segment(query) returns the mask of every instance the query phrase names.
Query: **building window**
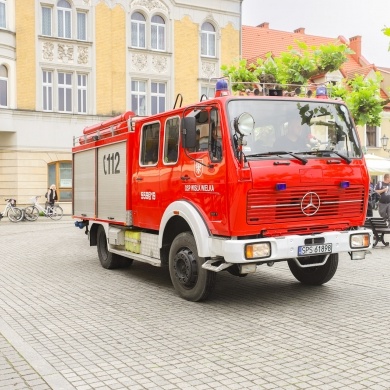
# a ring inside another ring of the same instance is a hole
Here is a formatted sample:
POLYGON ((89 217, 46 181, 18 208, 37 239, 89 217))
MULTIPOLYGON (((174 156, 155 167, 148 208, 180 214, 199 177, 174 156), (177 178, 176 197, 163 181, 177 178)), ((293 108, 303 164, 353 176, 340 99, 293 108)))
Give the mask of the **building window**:
POLYGON ((152 115, 164 112, 166 110, 167 94, 167 84, 164 82, 152 82, 147 80, 143 81, 139 80, 131 80, 131 110, 137 114, 141 116, 152 115))
POLYGON ((0 107, 8 107, 8 70, 6 66, 2 65, 0 65, 0 107))
POLYGON ((59 112, 72 112, 72 73, 66 73, 58 72, 58 108, 59 112))
POLYGON ((146 114, 146 82, 144 81, 132 81, 131 84, 131 109, 138 115, 145 116, 146 114))
POLYGON ((71 113, 88 114, 88 74, 75 73, 53 70, 42 70, 42 107, 43 111, 54 111, 71 113))
POLYGON ((210 23, 206 22, 202 24, 201 31, 201 55, 203 56, 212 57, 216 57, 216 35, 214 26, 210 23))
POLYGON ((146 46, 146 38, 145 34, 146 30, 146 24, 145 17, 141 14, 142 13, 136 12, 132 14, 131 19, 131 43, 132 47, 145 48, 146 46))
POLYGON ((77 77, 77 85, 78 105, 78 113, 83 113, 83 114, 87 113, 87 75, 82 74, 78 74, 77 77))
POLYGON ((62 38, 69 39, 76 36, 78 40, 87 41, 87 12, 83 11, 77 11, 73 10, 69 2, 65 0, 58 0, 56 9, 54 11, 54 15, 57 14, 57 19, 53 18, 53 8, 47 5, 43 5, 41 8, 42 26, 41 24, 42 35, 47 36, 53 36, 53 30, 57 32, 57 37, 62 38), (72 27, 72 16, 77 20, 72 27))
POLYGON ((165 106, 166 98, 166 85, 167 84, 163 83, 152 82, 151 85, 151 114, 153 115, 159 113, 164 112, 166 108, 165 106))
POLYGON ((211 98, 215 96, 215 84, 211 84, 209 85, 201 85, 201 97, 205 98, 203 97, 211 98))
POLYGON ((165 49, 165 22, 163 18, 160 16, 156 15, 152 17, 151 22, 151 48, 155 50, 159 50, 164 51, 165 49))
POLYGON ((43 71, 43 77, 42 81, 43 89, 43 110, 46 111, 52 111, 53 109, 53 73, 50 71, 43 71))
POLYGON ((48 164, 48 188, 53 184, 55 184, 57 189, 58 200, 62 202, 70 202, 72 199, 72 161, 59 161, 48 164))
POLYGON ((70 4, 67 1, 63 0, 59 0, 57 4, 58 29, 58 37, 61 38, 69 38, 69 40, 72 36, 71 31, 71 14, 72 12, 70 4))
POLYGON ((49 36, 53 35, 52 34, 52 9, 48 7, 42 7, 42 35, 49 36))
POLYGON ((0 28, 6 28, 6 4, 5 0, 0 0, 0 28))
POLYGON ((376 126, 372 126, 366 125, 366 133, 367 147, 377 147, 377 128, 376 126))
POLYGON ((84 12, 77 12, 77 39, 80 40, 86 41, 87 39, 87 14, 84 12))

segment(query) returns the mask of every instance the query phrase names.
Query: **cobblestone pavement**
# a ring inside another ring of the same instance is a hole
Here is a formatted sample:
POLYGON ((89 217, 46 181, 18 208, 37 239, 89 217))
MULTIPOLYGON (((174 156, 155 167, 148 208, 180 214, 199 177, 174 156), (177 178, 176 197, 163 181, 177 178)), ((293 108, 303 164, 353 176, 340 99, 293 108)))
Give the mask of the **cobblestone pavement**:
POLYGON ((129 269, 110 271, 100 267, 95 247, 90 247, 83 231, 75 228, 70 216, 60 221, 41 219, 36 222, 9 223, 3 219, 0 223, 0 389, 79 389, 167 389, 225 390, 230 389, 390 389, 390 343, 389 334, 390 312, 390 248, 379 245, 364 261, 351 261, 348 256, 342 256, 337 273, 329 283, 320 287, 304 287, 294 279, 284 262, 273 267, 261 266, 257 272, 241 279, 226 273, 219 273, 215 295, 206 303, 193 303, 180 299, 175 293, 166 270, 135 262, 129 269))

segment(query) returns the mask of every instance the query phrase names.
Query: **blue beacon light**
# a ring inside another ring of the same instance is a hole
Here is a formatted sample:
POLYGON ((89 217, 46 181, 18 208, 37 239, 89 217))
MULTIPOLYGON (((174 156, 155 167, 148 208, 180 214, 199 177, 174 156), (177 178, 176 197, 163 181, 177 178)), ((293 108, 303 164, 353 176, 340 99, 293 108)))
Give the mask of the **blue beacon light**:
POLYGON ((227 96, 230 95, 229 89, 228 88, 228 84, 226 80, 225 79, 221 79, 216 82, 216 88, 215 97, 227 96))
POLYGON ((276 189, 277 191, 281 191, 286 190, 287 186, 286 183, 277 183, 276 185, 276 189))
POLYGON ((328 97, 327 92, 327 88, 324 86, 318 86, 316 90, 316 97, 320 99, 327 99, 328 97))

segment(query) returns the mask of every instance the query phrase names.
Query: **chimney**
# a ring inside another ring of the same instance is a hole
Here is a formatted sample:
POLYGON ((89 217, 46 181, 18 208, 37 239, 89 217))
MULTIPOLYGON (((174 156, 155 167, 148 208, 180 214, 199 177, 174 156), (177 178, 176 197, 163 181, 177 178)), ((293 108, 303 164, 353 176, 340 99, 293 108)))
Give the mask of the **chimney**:
POLYGON ((258 27, 268 29, 269 29, 269 23, 267 22, 263 22, 265 23, 262 23, 256 27, 258 27))
POLYGON ((356 53, 351 56, 358 62, 361 56, 361 36, 355 36, 351 38, 350 39, 349 47, 356 53))
POLYGON ((305 34, 305 28, 301 27, 296 29, 295 28, 294 33, 301 34, 305 34))

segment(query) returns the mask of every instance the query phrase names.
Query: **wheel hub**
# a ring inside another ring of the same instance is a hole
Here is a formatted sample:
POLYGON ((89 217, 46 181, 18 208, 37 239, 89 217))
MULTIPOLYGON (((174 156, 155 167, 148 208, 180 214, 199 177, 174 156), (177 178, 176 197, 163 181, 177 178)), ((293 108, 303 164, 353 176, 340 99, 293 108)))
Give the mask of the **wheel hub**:
POLYGON ((198 274, 197 269, 197 265, 196 260, 192 252, 188 249, 183 249, 177 253, 174 259, 174 268, 176 277, 183 286, 188 287, 192 287, 196 283, 198 274))

